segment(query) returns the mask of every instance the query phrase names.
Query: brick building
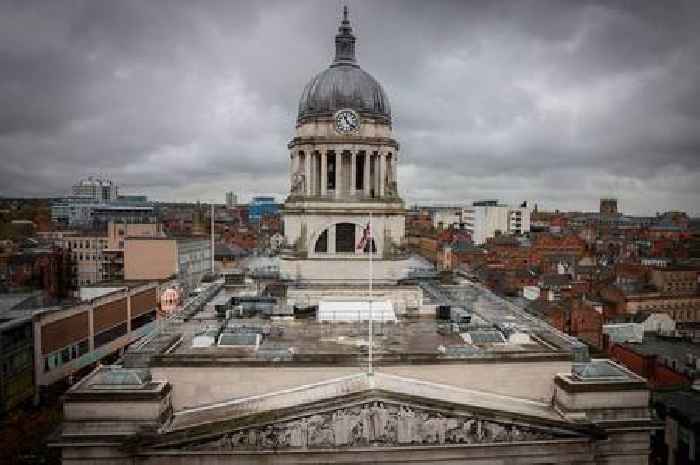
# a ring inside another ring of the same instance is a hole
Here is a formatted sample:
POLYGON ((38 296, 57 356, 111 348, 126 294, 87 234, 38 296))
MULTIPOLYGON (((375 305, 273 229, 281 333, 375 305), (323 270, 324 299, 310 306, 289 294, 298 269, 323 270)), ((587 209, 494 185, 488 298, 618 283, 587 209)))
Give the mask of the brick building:
POLYGON ((532 243, 531 249, 530 261, 531 265, 552 271, 559 263, 566 262, 573 266, 579 259, 583 257, 587 250, 585 241, 576 235, 563 235, 539 234, 532 243))
POLYGON ((698 294, 698 268, 694 267, 680 267, 674 266, 672 267, 656 268, 650 271, 650 282, 664 295, 675 295, 680 296, 698 294))
POLYGON ((602 329, 605 318, 603 309, 600 303, 583 299, 567 299, 558 301, 549 301, 541 300, 530 303, 529 310, 539 315, 551 325, 562 332, 578 338, 587 344, 599 349, 603 347, 603 334, 602 329))
POLYGON ((569 323, 570 329, 569 334, 576 337, 590 345, 599 348, 603 348, 603 339, 602 328, 605 318, 602 303, 594 302, 588 300, 576 299, 571 302, 570 319, 569 323))
POLYGON ((643 342, 639 344, 625 343, 614 343, 607 347, 607 352, 611 358, 623 364, 637 374, 647 379, 648 384, 651 389, 659 389, 686 386, 690 385, 693 379, 697 376, 698 368, 698 357, 700 357, 700 347, 695 344, 676 338, 668 338, 646 333, 643 342))
POLYGON ((433 229, 433 220, 430 211, 426 209, 421 209, 417 210, 413 210, 406 213, 406 231, 407 235, 421 234, 430 233, 433 229))
POLYGON ((513 269, 504 271, 503 288, 505 295, 522 295, 522 289, 527 286, 535 286, 538 282, 538 278, 536 274, 530 270, 524 269, 513 269))
POLYGON ((66 280, 70 278, 72 272, 69 259, 60 249, 52 247, 50 248, 35 248, 4 254, 0 263, 0 282, 10 289, 25 288, 42 289, 51 297, 62 297, 66 292, 66 280))
POLYGON ((700 295, 667 295, 653 288, 648 287, 615 285, 603 288, 600 292, 601 298, 608 303, 615 314, 629 314, 662 312, 667 314, 677 322, 700 321, 700 295))

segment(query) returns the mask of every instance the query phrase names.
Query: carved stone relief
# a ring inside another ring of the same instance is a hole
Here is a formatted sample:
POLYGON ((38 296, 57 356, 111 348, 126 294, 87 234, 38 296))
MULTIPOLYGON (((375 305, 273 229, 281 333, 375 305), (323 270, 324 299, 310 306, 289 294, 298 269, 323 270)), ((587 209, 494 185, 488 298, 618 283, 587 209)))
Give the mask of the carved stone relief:
POLYGON ((303 449, 315 449, 347 447, 359 447, 371 445, 390 446, 491 443, 557 439, 565 435, 537 428, 498 422, 476 416, 447 416, 442 413, 410 406, 377 401, 329 412, 311 415, 280 423, 229 432, 217 440, 189 446, 191 450, 258 450, 296 448, 303 449))
POLYGON ((302 172, 298 172, 293 174, 292 178, 291 183, 290 193, 295 194, 304 194, 306 187, 306 181, 305 176, 302 172))

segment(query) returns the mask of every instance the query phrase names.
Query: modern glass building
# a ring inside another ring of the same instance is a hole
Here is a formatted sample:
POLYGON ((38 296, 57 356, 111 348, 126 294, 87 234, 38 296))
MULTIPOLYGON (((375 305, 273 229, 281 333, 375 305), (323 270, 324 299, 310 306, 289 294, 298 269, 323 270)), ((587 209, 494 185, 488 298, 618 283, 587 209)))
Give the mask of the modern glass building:
POLYGON ((251 201, 249 205, 249 221, 252 223, 259 223, 264 216, 268 216, 277 215, 279 211, 279 205, 272 196, 256 196, 251 201))

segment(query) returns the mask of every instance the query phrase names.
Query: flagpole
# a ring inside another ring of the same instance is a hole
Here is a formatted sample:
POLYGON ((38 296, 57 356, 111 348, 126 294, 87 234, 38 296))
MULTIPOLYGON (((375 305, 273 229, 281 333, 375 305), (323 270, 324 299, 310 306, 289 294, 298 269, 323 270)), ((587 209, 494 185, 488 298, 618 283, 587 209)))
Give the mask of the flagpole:
POLYGON ((373 366, 372 362, 373 352, 373 317, 372 308, 373 264, 372 264, 374 240, 373 239, 372 214, 370 210, 369 217, 369 345, 368 374, 373 376, 373 366))

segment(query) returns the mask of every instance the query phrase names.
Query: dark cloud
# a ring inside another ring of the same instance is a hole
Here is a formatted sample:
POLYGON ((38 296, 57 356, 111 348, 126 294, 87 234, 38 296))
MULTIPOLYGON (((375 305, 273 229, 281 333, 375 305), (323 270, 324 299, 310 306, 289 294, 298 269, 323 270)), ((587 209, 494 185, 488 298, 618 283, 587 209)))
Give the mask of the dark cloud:
MULTIPOLYGON (((600 196, 617 195, 626 211, 643 214, 676 207, 700 215, 700 10, 698 2, 384 1, 350 1, 360 64, 382 82, 393 104, 395 137, 402 143, 400 184, 404 197, 410 201, 463 201, 493 197, 514 203, 527 198, 551 208, 594 209, 600 196)), ((64 193, 81 174, 107 173, 131 192, 143 192, 160 199, 223 198, 223 191, 285 194, 288 185, 286 144, 293 133, 297 102, 305 82, 330 63, 341 2, 121 1, 50 1, 46 2, 8 1, 0 4, 0 195, 40 195, 64 193)))

